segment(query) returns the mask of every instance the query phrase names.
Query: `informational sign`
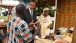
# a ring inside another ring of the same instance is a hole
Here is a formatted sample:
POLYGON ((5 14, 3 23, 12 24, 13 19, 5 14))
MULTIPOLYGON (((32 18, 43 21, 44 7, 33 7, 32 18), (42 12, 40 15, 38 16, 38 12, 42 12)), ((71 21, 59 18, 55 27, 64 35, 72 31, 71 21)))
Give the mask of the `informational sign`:
POLYGON ((2 0, 2 4, 11 4, 15 5, 19 4, 19 1, 15 0, 2 0))

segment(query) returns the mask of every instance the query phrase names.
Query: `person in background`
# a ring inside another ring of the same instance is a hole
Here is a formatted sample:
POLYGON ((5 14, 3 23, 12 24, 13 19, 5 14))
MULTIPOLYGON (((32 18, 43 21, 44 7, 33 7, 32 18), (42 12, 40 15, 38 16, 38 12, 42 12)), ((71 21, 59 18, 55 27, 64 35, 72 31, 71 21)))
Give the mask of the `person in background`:
MULTIPOLYGON (((29 24, 35 24, 36 20, 36 11, 35 13, 34 9, 36 6, 36 2, 34 1, 30 1, 29 6, 28 10, 27 8, 26 11, 25 20, 29 26, 29 24)), ((35 28, 32 28, 34 29, 30 32, 33 34, 35 33, 35 28)), ((34 40, 30 42, 30 43, 34 43, 34 40)))
POLYGON ((40 16, 38 20, 40 23, 41 27, 40 32, 41 30, 41 38, 44 38, 49 35, 50 29, 50 27, 52 23, 51 17, 49 15, 49 8, 45 8, 44 7, 43 12, 40 16))
MULTIPOLYGON (((24 22, 24 17, 26 14, 26 9, 24 5, 22 4, 20 4, 16 6, 16 16, 14 17, 9 19, 7 26, 7 40, 6 38, 7 43, 28 43, 33 40, 34 37, 37 33, 37 31, 32 35, 30 31, 31 29, 32 31, 32 29, 30 25, 28 26, 26 22, 25 20, 24 22)), ((37 28, 37 30, 38 30, 38 29, 37 28)))
POLYGON ((8 15, 12 16, 12 7, 10 7, 9 6, 8 11, 5 12, 6 15, 8 15))
POLYGON ((2 12, 1 16, 6 16, 5 12, 5 8, 2 8, 2 12))

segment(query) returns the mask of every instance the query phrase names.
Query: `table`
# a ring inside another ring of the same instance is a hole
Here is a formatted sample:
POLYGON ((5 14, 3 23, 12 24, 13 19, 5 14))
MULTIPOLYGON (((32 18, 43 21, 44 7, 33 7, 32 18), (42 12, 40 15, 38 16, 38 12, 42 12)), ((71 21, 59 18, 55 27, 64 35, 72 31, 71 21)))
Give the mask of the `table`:
POLYGON ((0 26, 0 28, 7 27, 5 26, 0 26))
POLYGON ((0 29, 3 29, 3 33, 4 33, 6 37, 7 33, 7 26, 0 26, 0 29))
POLYGON ((52 40, 44 39, 38 39, 37 41, 36 39, 34 43, 53 43, 53 41, 52 40))

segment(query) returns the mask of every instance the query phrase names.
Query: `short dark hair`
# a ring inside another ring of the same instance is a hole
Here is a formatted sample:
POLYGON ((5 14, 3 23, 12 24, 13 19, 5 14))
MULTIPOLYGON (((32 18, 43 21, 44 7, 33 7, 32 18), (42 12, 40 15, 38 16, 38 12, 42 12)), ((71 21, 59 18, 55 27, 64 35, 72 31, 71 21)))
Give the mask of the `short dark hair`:
POLYGON ((30 2, 34 2, 35 4, 37 3, 33 0, 30 0, 30 2))
POLYGON ((26 8, 23 4, 18 4, 16 7, 16 14, 23 14, 25 12, 26 8))

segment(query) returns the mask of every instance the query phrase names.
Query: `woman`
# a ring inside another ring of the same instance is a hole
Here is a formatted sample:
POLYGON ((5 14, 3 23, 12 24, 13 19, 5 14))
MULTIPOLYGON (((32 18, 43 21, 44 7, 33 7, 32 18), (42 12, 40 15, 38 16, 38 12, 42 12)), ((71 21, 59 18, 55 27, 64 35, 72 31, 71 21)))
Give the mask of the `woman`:
POLYGON ((51 17, 49 15, 49 8, 45 8, 44 7, 43 12, 40 16, 39 20, 41 27, 41 31, 40 29, 41 33, 41 38, 44 38, 49 35, 50 27, 51 22, 52 24, 51 17))

